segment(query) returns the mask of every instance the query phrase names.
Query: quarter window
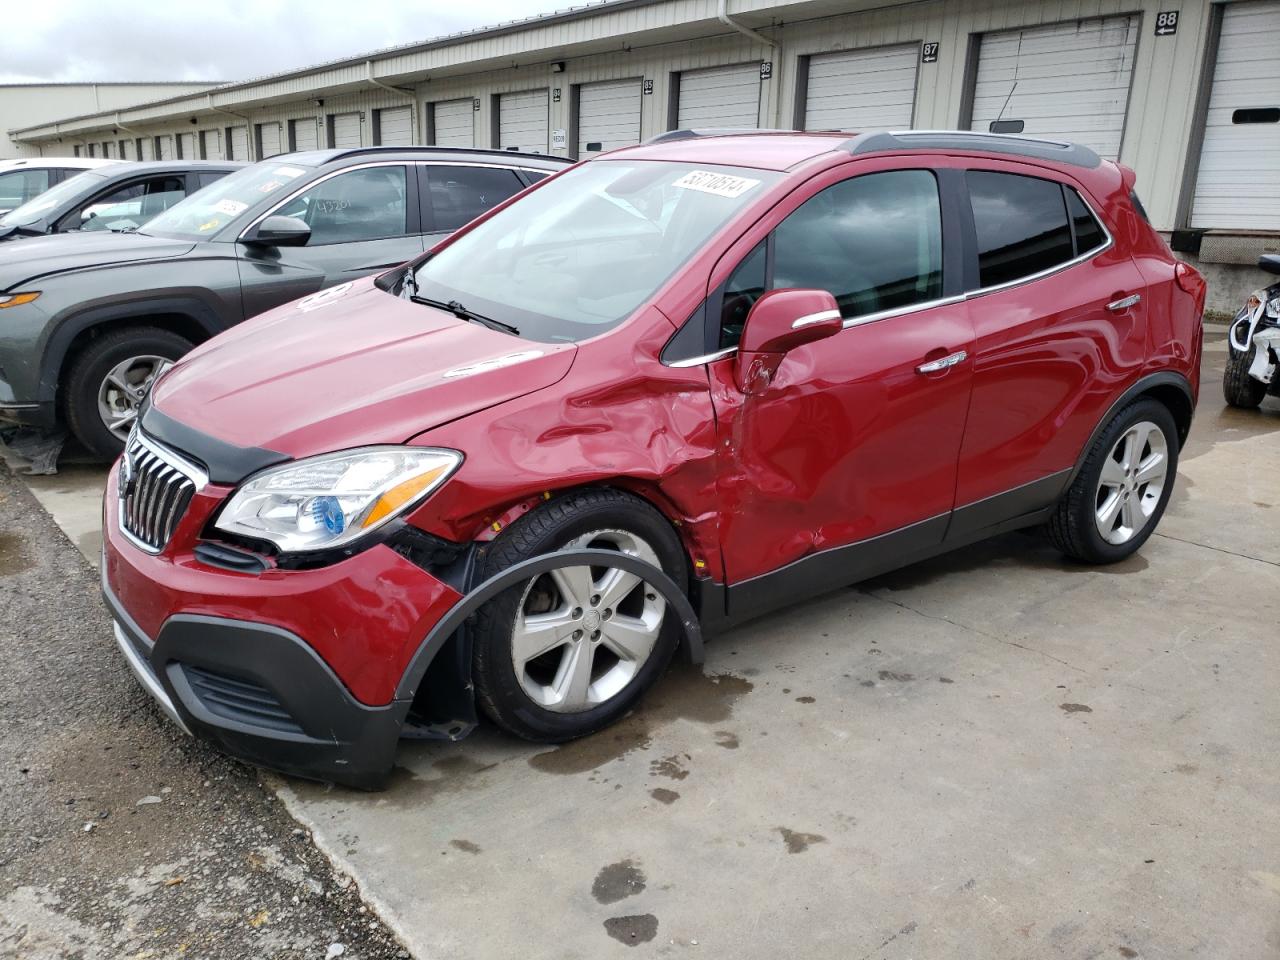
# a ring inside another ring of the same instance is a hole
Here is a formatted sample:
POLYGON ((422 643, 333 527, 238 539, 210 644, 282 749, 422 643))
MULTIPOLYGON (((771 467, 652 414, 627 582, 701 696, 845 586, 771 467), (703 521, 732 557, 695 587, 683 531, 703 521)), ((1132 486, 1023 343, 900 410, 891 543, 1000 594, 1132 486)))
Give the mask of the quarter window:
POLYGON ((967 171, 966 178, 974 217, 978 249, 980 287, 990 287, 1021 279, 1070 261, 1074 257, 1072 235, 1062 188, 1057 182, 1025 176, 984 171, 967 171))
POLYGON ((511 170, 477 167, 432 167, 428 168, 428 181, 431 206, 434 214, 434 230, 438 232, 455 230, 521 190, 524 186, 511 170))
POLYGON ((933 173, 923 170, 903 170, 865 175, 837 183, 809 199, 774 230, 771 277, 767 268, 766 245, 758 245, 739 265, 728 279, 721 304, 720 348, 737 345, 748 310, 765 289, 812 288, 832 292, 845 319, 903 308, 942 297, 942 229, 938 187, 933 173))
POLYGON ((324 180, 273 213, 302 218, 312 228, 308 246, 355 242, 401 236, 407 233, 406 171, 403 165, 356 170, 324 180))
POLYGON ((0 210, 13 209, 29 201, 49 188, 49 171, 45 169, 24 169, 0 175, 0 210))
POLYGON ((1102 246, 1106 239, 1104 232, 1087 206, 1074 189, 1063 187, 1075 237, 1077 255, 1086 254, 1102 246))

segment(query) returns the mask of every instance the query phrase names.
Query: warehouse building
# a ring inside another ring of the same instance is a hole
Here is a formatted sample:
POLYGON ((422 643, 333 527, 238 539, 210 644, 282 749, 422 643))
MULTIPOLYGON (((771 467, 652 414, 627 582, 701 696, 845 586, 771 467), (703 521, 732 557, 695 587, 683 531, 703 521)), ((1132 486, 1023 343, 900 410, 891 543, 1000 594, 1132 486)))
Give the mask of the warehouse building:
POLYGON ((912 0, 609 0, 596 4, 116 110, 97 111, 11 131, 14 140, 41 152, 254 159, 321 146, 424 144, 534 151, 582 158, 680 127, 758 127, 861 130, 962 128, 1073 139, 1134 168, 1151 220, 1212 279, 1212 306, 1232 310, 1260 278, 1252 266, 1258 254, 1280 248, 1280 0, 1034 0, 912 0))

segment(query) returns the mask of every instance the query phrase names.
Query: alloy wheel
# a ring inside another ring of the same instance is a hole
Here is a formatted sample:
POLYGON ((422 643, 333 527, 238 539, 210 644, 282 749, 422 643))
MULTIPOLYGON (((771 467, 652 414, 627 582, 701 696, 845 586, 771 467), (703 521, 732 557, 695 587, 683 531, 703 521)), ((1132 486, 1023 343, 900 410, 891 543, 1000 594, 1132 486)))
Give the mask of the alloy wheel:
POLYGON ((1121 435, 1104 461, 1095 498, 1095 520, 1099 533, 1107 542, 1117 545, 1126 543, 1143 530, 1156 511, 1161 501, 1168 473, 1168 451, 1166 438, 1162 430, 1152 421, 1142 421, 1131 426, 1121 435))
MULTIPOLYGON (((525 693, 537 704, 552 712, 573 713, 591 710, 622 692, 646 664, 657 644, 667 606, 660 593, 634 574, 610 567, 571 566, 558 568, 529 582, 521 598, 512 632, 511 655, 515 673, 525 693)), ((607 529, 588 533, 564 545, 563 549, 585 548, 617 550, 661 568, 656 552, 646 541, 628 531, 607 529)))
POLYGON ((153 382, 174 363, 171 359, 153 355, 143 355, 128 358, 115 366, 104 376, 98 390, 98 411, 103 424, 122 441, 126 439, 136 419, 141 406, 153 382))

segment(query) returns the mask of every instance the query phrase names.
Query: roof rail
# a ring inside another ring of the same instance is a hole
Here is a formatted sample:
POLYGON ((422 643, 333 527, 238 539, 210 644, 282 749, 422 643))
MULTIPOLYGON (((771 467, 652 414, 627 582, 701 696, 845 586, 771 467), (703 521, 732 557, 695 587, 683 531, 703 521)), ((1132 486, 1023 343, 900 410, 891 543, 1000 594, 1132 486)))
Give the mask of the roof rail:
POLYGON ((769 134, 792 134, 801 132, 796 130, 768 128, 706 128, 704 129, 677 129, 658 134, 643 141, 644 145, 656 144, 697 138, 742 135, 769 134))
POLYGON ((1091 169, 1100 166, 1101 158, 1091 149, 1079 144, 1028 137, 953 130, 938 131, 883 131, 860 134, 842 143, 839 147, 854 155, 917 149, 965 150, 994 152, 1054 161, 1091 169))
POLYGON ((326 154, 326 163, 345 158, 383 153, 412 153, 475 154, 511 158, 534 159, 566 164, 573 163, 568 158, 545 154, 485 148, 453 147, 418 145, 404 145, 400 146, 368 146, 346 149, 323 148, 313 151, 304 151, 326 154))

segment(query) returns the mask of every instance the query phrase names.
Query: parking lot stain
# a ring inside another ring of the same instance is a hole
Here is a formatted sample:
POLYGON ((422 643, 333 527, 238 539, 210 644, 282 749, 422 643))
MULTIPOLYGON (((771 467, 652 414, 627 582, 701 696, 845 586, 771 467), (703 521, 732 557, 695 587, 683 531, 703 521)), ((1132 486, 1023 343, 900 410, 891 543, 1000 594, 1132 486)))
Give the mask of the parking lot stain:
POLYGON ((656 788, 650 791, 650 796, 657 800, 665 805, 669 805, 675 802, 680 796, 679 792, 664 788, 656 788))
POLYGON ((874 680, 864 680, 859 682, 862 687, 873 688, 877 685, 874 680))
POLYGON ((482 853, 482 848, 474 842, 464 839, 455 839, 450 841, 451 846, 461 851, 469 853, 474 855, 482 853))
POLYGON ((807 704, 811 704, 816 702, 816 698, 809 696, 801 696, 796 698, 796 703, 807 704))
POLYGON ((1198 770, 1198 765, 1189 763, 1183 763, 1178 765, 1174 768, 1176 772, 1186 775, 1194 775, 1198 770))
POLYGON ((939 682, 945 684, 953 684, 954 680, 950 678, 946 677, 939 677, 939 682))
POLYGON ((604 921, 604 927, 609 936, 618 941, 629 946, 635 946, 653 940, 658 931, 658 919, 652 914, 614 917, 604 921))
POLYGON ((472 786, 475 776, 496 767, 496 763, 485 764, 463 753, 459 753, 436 760, 431 768, 441 775, 434 777, 424 777, 409 768, 397 765, 392 771, 387 785, 388 789, 378 802, 411 804, 415 806, 431 802, 438 795, 465 791, 472 786))
POLYGON ((914 674, 906 673, 902 673, 885 670, 881 670, 878 674, 880 680, 884 681, 905 682, 909 682, 915 680, 914 674))
POLYGON ((780 834, 790 854, 802 853, 814 844, 826 842, 826 838, 818 834, 794 831, 784 827, 775 828, 780 834))
POLYGON ((647 748, 651 741, 648 722, 642 714, 633 713, 617 724, 591 736, 568 742, 553 749, 531 756, 528 761, 530 766, 542 772, 567 775, 588 772, 625 756, 634 750, 647 748))
POLYGON ((666 777, 675 780, 683 780, 689 776, 689 772, 683 764, 689 760, 688 754, 680 755, 678 754, 650 762, 650 775, 666 777))
POLYGON ((1127 958, 1135 958, 1139 956, 1138 951, 1125 946, 1119 946, 1117 949, 1120 955, 1121 956, 1127 958))
POLYGON ((715 732, 715 741, 717 745, 729 749, 737 749, 740 744, 738 736, 730 731, 719 730, 715 732))
POLYGON ((647 878, 634 860, 627 859, 602 867, 592 885, 592 895, 600 904, 612 904, 645 891, 647 878))
POLYGON ((20 573, 31 568, 34 564, 25 551, 26 540, 18 535, 6 533, 0 533, 0 576, 8 576, 20 573))
POLYGON ((1089 713, 1093 712, 1091 707, 1083 704, 1075 703, 1064 703, 1059 705, 1061 710, 1068 714, 1081 713, 1089 713))

